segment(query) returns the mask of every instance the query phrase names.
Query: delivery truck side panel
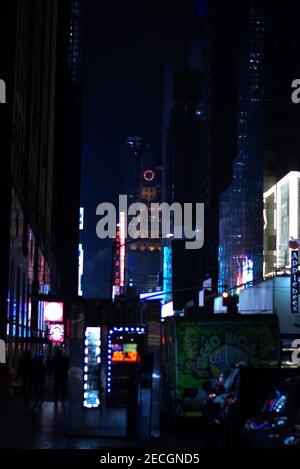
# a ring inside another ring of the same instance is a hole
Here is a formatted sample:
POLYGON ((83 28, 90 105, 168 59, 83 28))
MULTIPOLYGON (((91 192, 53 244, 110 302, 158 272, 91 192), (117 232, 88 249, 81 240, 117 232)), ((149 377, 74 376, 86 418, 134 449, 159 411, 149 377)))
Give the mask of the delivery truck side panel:
POLYGON ((203 402, 206 397, 209 383, 213 384, 221 371, 240 362, 255 365, 262 364, 278 364, 280 359, 279 333, 277 315, 248 316, 232 319, 222 316, 205 321, 199 321, 194 319, 172 318, 164 323, 163 344, 163 352, 164 395, 172 404, 172 413, 180 414, 200 415, 203 402))

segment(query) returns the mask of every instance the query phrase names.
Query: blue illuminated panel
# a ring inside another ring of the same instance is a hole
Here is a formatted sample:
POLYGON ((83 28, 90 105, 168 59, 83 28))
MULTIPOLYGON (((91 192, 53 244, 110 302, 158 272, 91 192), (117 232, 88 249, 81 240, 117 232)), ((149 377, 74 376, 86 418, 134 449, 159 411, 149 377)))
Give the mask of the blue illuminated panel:
POLYGON ((85 334, 85 347, 84 370, 84 397, 83 406, 87 408, 97 408, 100 406, 99 391, 100 382, 101 344, 101 327, 87 327, 85 334))
POLYGON ((172 294, 170 293, 172 290, 172 248, 166 245, 163 249, 163 282, 164 302, 166 303, 170 302, 172 299, 172 294))

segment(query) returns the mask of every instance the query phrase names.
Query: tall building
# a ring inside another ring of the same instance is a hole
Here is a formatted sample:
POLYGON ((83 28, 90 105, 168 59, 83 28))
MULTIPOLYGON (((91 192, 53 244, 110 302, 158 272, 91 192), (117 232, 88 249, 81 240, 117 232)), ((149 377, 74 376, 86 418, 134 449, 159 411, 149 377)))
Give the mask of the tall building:
POLYGON ((125 153, 124 157, 125 161, 124 175, 125 183, 125 188, 129 203, 135 202, 138 198, 139 182, 141 166, 142 152, 142 136, 134 136, 132 137, 127 137, 125 144, 125 153))
POLYGON ((82 54, 83 32, 83 9, 81 0, 59 0, 58 5, 57 62, 56 87, 55 123, 54 154, 54 169, 55 173, 53 207, 53 217, 55 225, 55 237, 57 241, 57 247, 59 263, 59 269, 61 273, 61 293, 66 296, 76 296, 78 288, 78 271, 79 265, 78 251, 80 242, 79 237, 80 196, 81 178, 82 136, 83 92, 83 58, 82 54))
POLYGON ((29 349, 34 353, 43 350, 46 344, 47 330, 44 320, 44 303, 37 298, 41 294, 61 294, 67 292, 77 294, 79 198, 80 182, 80 169, 79 165, 81 148, 78 144, 80 132, 80 93, 76 74, 69 73, 68 56, 70 33, 70 11, 75 12, 79 2, 48 0, 5 0, 1 6, 0 29, 0 75, 7 85, 7 102, 0 105, 1 203, 2 220, 0 318, 0 337, 7 343, 7 358, 9 369, 12 374, 16 373, 22 352, 29 349))
MULTIPOLYGON (((199 69, 188 66, 167 66, 165 74, 165 98, 163 123, 162 190, 162 201, 170 204, 176 202, 181 204, 201 202, 199 191, 199 182, 201 171, 199 158, 202 123, 197 114, 197 107, 200 99, 201 85, 201 73, 199 69)), ((163 274, 165 285, 172 285, 174 309, 181 310, 186 302, 197 297, 197 288, 201 286, 201 251, 185 250, 185 240, 163 239, 163 251, 164 257, 162 258, 163 274), (172 271, 166 269, 167 263, 166 255, 172 262, 172 271)))
POLYGON ((57 1, 47 0, 43 2, 16 0, 2 2, 0 24, 0 54, 1 58, 0 73, 7 85, 7 103, 0 106, 1 199, 2 227, 1 258, 1 273, 0 336, 7 344, 7 358, 10 369, 17 369, 19 355, 30 343, 41 348, 45 335, 42 306, 36 299, 37 294, 57 291, 58 282, 57 260, 54 241, 54 230, 52 214, 54 145, 56 57, 57 1))
MULTIPOLYGON (((197 116, 201 120, 203 129, 201 136, 199 156, 201 176, 199 178, 199 185, 200 199, 205 205, 205 240, 202 252, 201 281, 210 280, 213 292, 217 292, 218 274, 219 216, 219 200, 222 193, 231 182, 232 174, 231 167, 236 148, 236 78, 237 39, 241 12, 239 2, 232 1, 222 2, 215 0, 209 0, 206 10, 202 11, 202 21, 200 25, 201 45, 201 60, 202 82, 200 98, 197 109, 197 116)), ((206 308, 210 308, 212 304, 205 304, 206 308)), ((204 2, 199 1, 198 3, 203 7, 204 2)))
MULTIPOLYGON (((125 172, 128 201, 128 205, 135 203, 142 203, 148 208, 148 224, 150 229, 151 216, 155 216, 150 210, 151 203, 160 202, 161 192, 161 172, 156 163, 155 156, 149 144, 145 143, 140 136, 127 138, 126 143, 128 156, 125 172)), ((124 293, 131 296, 154 291, 160 287, 161 253, 160 233, 158 231, 156 237, 150 238, 148 233, 141 232, 141 236, 137 239, 132 239, 129 235, 126 239, 125 254, 125 278, 124 293)), ((128 224, 133 217, 128 216, 128 224)))
POLYGON ((299 110, 291 101, 291 84, 293 76, 297 76, 299 68, 296 51, 299 38, 298 26, 295 20, 300 6, 292 0, 283 4, 271 4, 267 1, 245 3, 239 45, 238 63, 237 114, 237 152, 233 165, 233 182, 223 194, 220 203, 219 290, 232 289, 245 283, 245 277, 250 283, 263 277, 263 255, 264 219, 263 194, 267 191, 287 173, 299 169, 299 110))
MULTIPOLYGON (((165 252, 168 259, 173 249, 173 263, 174 271, 171 275, 175 300, 175 309, 182 309, 185 303, 198 305, 198 294, 204 283, 209 282, 213 290, 217 292, 218 272, 219 219, 219 197, 231 180, 231 167, 235 146, 235 97, 236 77, 235 72, 237 19, 239 15, 236 2, 226 2, 198 0, 197 4, 198 22, 198 37, 191 41, 185 64, 165 68, 165 83, 163 127, 163 167, 162 200, 169 202, 193 202, 204 203, 205 211, 205 235, 204 245, 198 252, 185 250, 183 242, 175 242, 165 241, 166 248, 165 252)), ((206 302, 205 307, 212 310, 212 304, 206 302)))

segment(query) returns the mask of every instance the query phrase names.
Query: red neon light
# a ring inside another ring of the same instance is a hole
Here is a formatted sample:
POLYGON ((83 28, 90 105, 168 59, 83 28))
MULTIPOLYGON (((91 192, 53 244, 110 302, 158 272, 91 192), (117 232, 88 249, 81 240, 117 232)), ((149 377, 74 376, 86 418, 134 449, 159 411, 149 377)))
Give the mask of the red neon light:
POLYGON ((137 362, 138 360, 138 352, 136 351, 125 352, 119 351, 115 351, 112 355, 112 362, 137 362))
POLYGON ((119 258, 120 264, 120 286, 124 288, 125 282, 125 246, 126 238, 125 229, 126 217, 125 212, 120 212, 120 260, 119 258))

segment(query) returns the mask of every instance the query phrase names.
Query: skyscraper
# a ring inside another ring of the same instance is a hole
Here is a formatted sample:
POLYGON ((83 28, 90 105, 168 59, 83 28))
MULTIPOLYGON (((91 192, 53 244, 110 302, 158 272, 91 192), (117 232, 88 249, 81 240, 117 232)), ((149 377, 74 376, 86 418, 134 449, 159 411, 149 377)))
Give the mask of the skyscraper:
POLYGON ((7 342, 8 365, 12 374, 16 371, 22 352, 29 349, 33 352, 42 350, 47 338, 47 329, 44 320, 44 303, 38 299, 40 294, 77 294, 78 266, 78 232, 80 199, 81 107, 80 54, 75 52, 79 43, 79 29, 74 26, 77 46, 72 47, 72 64, 70 64, 70 37, 73 33, 74 15, 78 18, 79 1, 64 0, 26 1, 22 0, 11 0, 2 2, 0 24, 0 54, 1 58, 0 73, 7 85, 7 103, 0 106, 1 191, 2 235, 1 252, 0 337, 7 342))
POLYGON ((83 92, 83 58, 82 53, 83 31, 83 8, 81 0, 60 0, 58 4, 57 64, 56 83, 55 128, 54 151, 54 168, 55 174, 53 204, 52 208, 55 227, 55 236, 57 243, 57 251, 61 276, 61 293, 67 296, 77 296, 78 270, 79 221, 80 207, 82 136, 83 92))
POLYGON ((299 114, 297 107, 292 105, 290 88, 293 76, 297 76, 299 66, 296 57, 298 26, 294 20, 300 7, 293 1, 274 5, 267 1, 257 2, 253 1, 245 4, 239 44, 238 67, 237 153, 233 165, 233 182, 222 195, 220 206, 220 237, 219 260, 220 267, 219 284, 220 291, 233 288, 244 283, 243 271, 248 270, 247 280, 251 281, 261 279, 263 274, 263 193, 289 172, 299 169, 299 140, 298 136, 299 114))
MULTIPOLYGON (((201 73, 199 69, 190 66, 172 67, 168 66, 166 70, 165 79, 165 96, 163 137, 162 176, 162 201, 170 203, 176 202, 181 204, 201 202, 199 190, 199 183, 201 175, 200 160, 200 146, 202 127, 202 123, 197 114, 197 109, 200 98, 201 88, 201 73)), ((173 297, 175 310, 183 309, 185 303, 193 298, 196 302, 197 288, 201 286, 201 252, 189 251, 185 249, 185 241, 165 239, 163 244, 163 253, 172 260, 172 273, 169 268, 168 275, 165 269, 163 275, 171 278, 163 278, 166 284, 172 282, 173 297)), ((166 265, 166 259, 162 259, 162 265, 166 265)))
MULTIPOLYGON (((159 217, 159 214, 153 214, 150 210, 151 203, 160 202, 161 192, 161 173, 150 145, 144 142, 140 136, 127 138, 126 145, 128 148, 128 158, 125 172, 128 200, 128 204, 137 203, 143 203, 148 209, 148 225, 150 228, 151 217, 155 216, 159 217)), ((134 239, 129 236, 126 240, 125 292, 129 295, 135 295, 156 290, 160 286, 161 252, 161 246, 158 232, 156 237, 151 239, 148 234, 142 232, 140 238, 134 239)), ((132 217, 128 217, 129 224, 132 217)))
POLYGON ((0 75, 5 79, 7 86, 7 103, 0 106, 1 192, 2 234, 1 250, 0 337, 7 342, 8 361, 11 371, 17 368, 20 354, 31 343, 40 348, 45 336, 42 305, 37 301, 36 294, 57 291, 59 282, 52 213, 53 184, 54 180, 54 155, 56 55, 57 1, 30 2, 19 0, 2 1, 0 23, 0 54, 1 58, 0 75))

